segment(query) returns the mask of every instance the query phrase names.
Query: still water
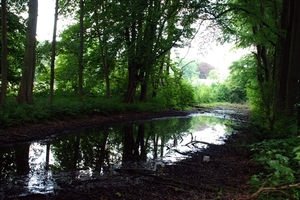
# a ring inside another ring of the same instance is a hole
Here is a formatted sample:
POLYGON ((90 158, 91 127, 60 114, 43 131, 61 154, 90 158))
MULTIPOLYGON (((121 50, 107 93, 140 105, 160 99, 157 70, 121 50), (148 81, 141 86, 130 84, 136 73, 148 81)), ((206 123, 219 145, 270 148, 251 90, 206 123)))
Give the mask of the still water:
POLYGON ((18 145, 0 148, 0 168, 1 172, 0 179, 0 195, 13 194, 17 197, 27 195, 31 193, 52 193, 55 189, 73 181, 79 181, 89 180, 101 177, 112 177, 118 168, 127 167, 141 168, 149 170, 156 170, 157 166, 173 164, 188 157, 195 151, 200 151, 207 146, 207 143, 218 144, 223 144, 227 135, 232 133, 231 125, 235 122, 227 116, 221 113, 216 113, 212 115, 208 114, 194 114, 187 117, 163 118, 117 125, 69 133, 46 141, 35 141, 18 145))

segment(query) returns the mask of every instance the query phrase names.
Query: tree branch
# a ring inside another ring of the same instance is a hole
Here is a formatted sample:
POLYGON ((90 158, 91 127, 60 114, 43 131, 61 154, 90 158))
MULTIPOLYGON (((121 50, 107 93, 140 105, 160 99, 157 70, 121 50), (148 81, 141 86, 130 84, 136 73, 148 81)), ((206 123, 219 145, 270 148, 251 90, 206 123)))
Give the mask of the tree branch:
POLYGON ((264 191, 278 191, 287 189, 292 188, 300 188, 300 183, 295 183, 297 184, 292 184, 278 187, 274 186, 276 187, 263 187, 263 186, 253 194, 251 195, 250 199, 256 199, 260 194, 261 193, 264 191))

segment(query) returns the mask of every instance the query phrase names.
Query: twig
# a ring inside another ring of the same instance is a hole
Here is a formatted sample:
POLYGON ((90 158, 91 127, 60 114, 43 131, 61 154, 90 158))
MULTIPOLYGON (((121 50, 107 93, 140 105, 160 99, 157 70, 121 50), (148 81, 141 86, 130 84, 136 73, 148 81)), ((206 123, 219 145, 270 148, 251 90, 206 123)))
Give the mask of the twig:
POLYGON ((25 137, 30 138, 30 137, 24 134, 20 134, 14 133, 13 134, 21 137, 25 137))
POLYGON ((290 188, 297 187, 295 188, 300 188, 300 183, 295 183, 297 184, 293 184, 277 187, 263 187, 263 186, 253 194, 251 195, 250 199, 256 199, 259 195, 261 193, 264 191, 278 191, 290 188))

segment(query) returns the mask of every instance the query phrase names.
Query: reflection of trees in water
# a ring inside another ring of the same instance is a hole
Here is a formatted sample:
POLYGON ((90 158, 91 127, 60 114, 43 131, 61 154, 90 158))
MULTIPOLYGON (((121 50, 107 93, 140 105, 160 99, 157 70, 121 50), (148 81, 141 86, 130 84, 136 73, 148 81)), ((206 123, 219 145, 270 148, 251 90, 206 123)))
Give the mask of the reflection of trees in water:
POLYGON ((58 169, 62 170, 75 169, 77 168, 77 162, 79 158, 79 152, 80 140, 79 136, 71 136, 63 139, 53 143, 52 146, 53 155, 55 162, 53 166, 52 165, 52 169, 58 169))
POLYGON ((7 180, 11 178, 10 175, 15 173, 19 175, 25 175, 29 173, 29 168, 30 170, 29 163, 29 152, 30 144, 22 144, 22 145, 10 147, 11 148, 1 149, 0 152, 0 179, 1 181, 7 179, 7 180))
POLYGON ((152 121, 147 123, 147 127, 148 126, 150 130, 148 133, 151 139, 152 143, 153 144, 149 144, 148 149, 149 147, 148 152, 150 152, 155 160, 160 154, 160 158, 164 156, 164 151, 165 147, 170 148, 171 148, 177 145, 178 141, 182 139, 182 136, 186 134, 186 131, 190 128, 191 124, 190 123, 191 119, 189 118, 169 118, 171 119, 152 121))
POLYGON ((83 158, 82 163, 83 166, 88 166, 92 167, 95 171, 100 171, 104 165, 104 163, 108 164, 109 163, 108 158, 108 152, 106 148, 108 148, 106 146, 109 134, 109 129, 110 128, 106 127, 100 130, 97 130, 94 131, 86 137, 83 138, 81 144, 83 158))
POLYGON ((25 144, 21 146, 20 146, 15 149, 16 167, 18 175, 19 174, 28 174, 29 172, 29 150, 30 144, 25 144))
POLYGON ((143 124, 136 125, 130 124, 132 125, 124 125, 124 135, 123 152, 122 162, 133 161, 146 161, 147 156, 146 158, 145 139, 145 125, 143 124), (137 131, 136 129, 137 126, 137 131))
MULTIPOLYGON (((111 164, 120 164, 120 161, 145 161, 149 158, 157 158, 165 155, 166 147, 171 147, 177 143, 190 127, 190 123, 191 119, 184 118, 178 119, 169 119, 121 125, 110 127, 105 127, 92 130, 78 132, 67 135, 54 141, 48 141, 38 144, 36 150, 33 144, 30 156, 33 161, 39 158, 45 159, 44 164, 40 165, 39 160, 31 170, 39 170, 32 173, 41 173, 44 169, 45 175, 38 174, 39 178, 44 177, 47 182, 47 175, 48 169, 55 171, 64 171, 69 173, 59 173, 51 178, 53 181, 58 178, 62 180, 73 179, 83 176, 87 177, 96 175, 99 173, 111 173, 111 164), (86 169, 83 171, 77 171, 80 169, 86 169)), ((8 148, 3 151, 0 150, 0 164, 1 181, 7 182, 12 174, 28 174, 31 167, 29 157, 30 144, 26 144, 22 146, 8 148)))
POLYGON ((0 152, 0 183, 3 182, 4 184, 5 180, 9 180, 11 178, 11 174, 16 172, 15 152, 15 149, 13 148, 9 148, 5 149, 1 149, 0 152))
POLYGON ((176 146, 178 142, 190 127, 191 118, 172 118, 170 119, 160 120, 131 124, 126 124, 121 126, 107 127, 93 130, 85 131, 67 136, 63 139, 56 141, 51 144, 51 148, 55 162, 51 169, 62 170, 75 169, 89 167, 96 171, 103 170, 107 167, 122 160, 123 162, 130 161, 147 161, 147 155, 151 155, 152 158, 162 157, 164 154, 164 149, 166 146, 170 148, 176 146))
POLYGON ((103 165, 104 161, 108 159, 108 153, 106 149, 106 145, 109 134, 109 128, 103 128, 105 129, 91 131, 88 133, 84 131, 75 135, 71 135, 67 137, 52 144, 52 149, 53 155, 55 162, 53 168, 63 170, 70 169, 74 169, 83 168, 88 166, 96 170, 100 170, 103 165))
MULTIPOLYGON (((30 143, 26 143, 28 144, 23 144, 6 148, 4 149, 0 149, 0 193, 7 190, 12 190, 10 191, 16 190, 20 192, 26 192, 27 190, 26 186, 28 185, 28 180, 30 168, 29 163, 29 157, 30 143)), ((1 200, 1 195, 0 198, 1 200)))

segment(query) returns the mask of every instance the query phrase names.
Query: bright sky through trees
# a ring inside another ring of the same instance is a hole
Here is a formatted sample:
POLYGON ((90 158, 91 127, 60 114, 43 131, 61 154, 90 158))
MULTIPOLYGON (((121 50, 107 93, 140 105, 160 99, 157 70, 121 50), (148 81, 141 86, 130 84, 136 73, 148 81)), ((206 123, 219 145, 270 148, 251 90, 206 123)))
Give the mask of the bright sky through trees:
POLYGON ((221 45, 216 43, 216 42, 214 43, 209 44, 209 46, 204 47, 203 52, 198 47, 194 46, 193 46, 189 48, 188 47, 181 49, 174 50, 173 52, 178 52, 180 56, 180 57, 184 57, 188 59, 193 59, 198 58, 202 61, 200 62, 205 62, 217 68, 220 72, 222 76, 227 76, 228 74, 228 68, 231 64, 234 61, 238 60, 244 55, 249 52, 245 50, 237 50, 233 49, 234 45, 232 44, 227 44, 221 45))
MULTIPOLYGON (((37 39, 40 41, 48 40, 51 41, 52 39, 53 30, 54 18, 55 4, 55 0, 41 0, 43 1, 39 1, 38 14, 37 34, 37 39)), ((60 16, 57 24, 58 28, 58 33, 57 31, 58 35, 68 23, 65 19, 64 21, 60 16)))

